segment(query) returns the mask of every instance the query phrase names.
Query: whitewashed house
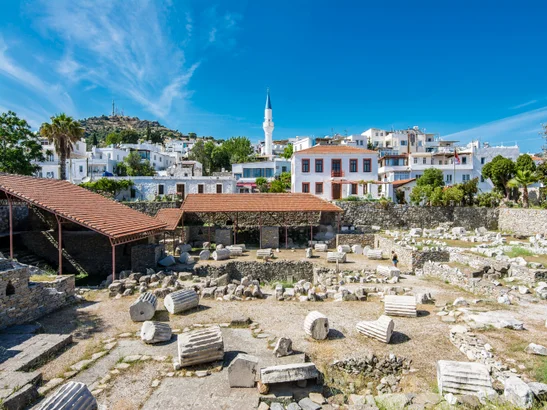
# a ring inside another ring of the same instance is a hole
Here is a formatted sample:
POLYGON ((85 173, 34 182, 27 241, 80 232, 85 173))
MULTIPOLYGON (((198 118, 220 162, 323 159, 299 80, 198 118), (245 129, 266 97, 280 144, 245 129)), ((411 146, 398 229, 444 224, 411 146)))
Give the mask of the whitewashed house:
POLYGON ((365 197, 369 195, 376 199, 378 192, 378 185, 373 183, 378 180, 378 152, 345 145, 317 145, 307 149, 294 152, 291 162, 291 190, 295 193, 310 193, 327 200, 334 200, 351 196, 365 197))
POLYGON ((256 178, 263 177, 271 182, 274 178, 279 176, 284 172, 290 172, 291 168, 291 161, 283 158, 275 158, 265 161, 260 161, 244 163, 232 164, 232 174, 237 182, 237 193, 250 193, 256 186, 256 178))

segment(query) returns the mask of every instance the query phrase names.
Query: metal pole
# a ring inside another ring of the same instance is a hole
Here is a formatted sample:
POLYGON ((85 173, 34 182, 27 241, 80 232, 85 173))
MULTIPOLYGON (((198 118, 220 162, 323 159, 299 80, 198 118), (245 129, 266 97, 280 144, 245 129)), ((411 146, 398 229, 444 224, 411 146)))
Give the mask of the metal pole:
POLYGON ((112 280, 114 281, 116 278, 116 245, 112 243, 112 280))
POLYGON ((313 242, 313 227, 310 223, 310 245, 311 247, 311 243, 313 242))
POLYGON ((172 247, 173 257, 175 254, 175 230, 173 230, 172 235, 172 247))
POLYGON ((263 214, 259 213, 259 236, 260 234, 259 240, 259 244, 261 250, 262 248, 262 215, 263 214))
POLYGON ((285 248, 288 249, 288 229, 286 225, 285 228, 285 248))
POLYGON ((234 246, 237 242, 237 227, 238 217, 238 213, 236 213, 236 219, 234 227, 234 246))
POLYGON ((10 259, 14 259, 13 242, 13 219, 12 202, 11 198, 8 194, 7 197, 9 209, 9 219, 10 233, 9 231, 10 239, 10 259))
POLYGON ((58 273, 60 275, 62 275, 63 270, 62 265, 62 228, 61 219, 57 214, 56 217, 58 224, 58 262, 59 266, 58 273))

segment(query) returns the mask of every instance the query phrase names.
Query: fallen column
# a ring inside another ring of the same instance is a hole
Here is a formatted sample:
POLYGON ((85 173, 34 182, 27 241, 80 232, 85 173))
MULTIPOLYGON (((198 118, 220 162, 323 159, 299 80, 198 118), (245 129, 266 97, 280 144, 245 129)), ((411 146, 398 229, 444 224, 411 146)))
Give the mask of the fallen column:
POLYGON ((388 278, 399 277, 401 273, 399 269, 393 266, 378 265, 376 270, 377 274, 379 274, 388 277, 388 278))
POLYGON ((314 250, 318 252, 326 252, 328 251, 328 247, 327 244, 315 244, 314 246, 314 250))
POLYGON ((417 317, 416 302, 415 296, 406 296, 386 295, 384 298, 384 304, 385 314, 391 316, 417 317))
POLYGON ((164 305, 168 312, 172 314, 180 313, 181 312, 197 307, 199 303, 199 298, 196 292, 192 289, 186 289, 174 292, 167 295, 164 300, 164 305))
POLYGON ((329 331, 329 325, 328 318, 323 314, 317 311, 311 311, 306 317, 304 324, 304 330, 306 334, 316 340, 323 340, 327 338, 329 331))
POLYGON ((223 359, 224 353, 224 348, 222 334, 219 326, 213 326, 206 329, 202 329, 184 333, 178 335, 178 348, 179 362, 182 367, 190 366, 203 363, 207 363, 223 359))
POLYGON ((382 250, 378 249, 369 249, 366 255, 368 259, 373 260, 381 260, 383 259, 382 250))
POLYGON ((217 246, 217 249, 213 252, 212 256, 215 261, 230 259, 230 250, 226 248, 221 248, 220 250, 217 246))
POLYGON ((336 252, 328 252, 327 255, 327 262, 332 263, 337 263, 335 262, 341 263, 345 263, 346 261, 346 253, 336 252))
POLYGON ((314 363, 297 363, 293 364, 266 367, 260 370, 260 382, 267 387, 268 384, 290 382, 294 382, 311 379, 317 379, 319 376, 319 372, 314 363))
POLYGON ((267 248, 269 249, 258 249, 256 252, 256 258, 259 259, 272 258, 273 256, 273 252, 271 248, 267 248))
POLYGON ((96 399, 91 393, 86 385, 86 384, 78 382, 68 382, 62 386, 39 407, 39 410, 96 410, 98 406, 96 399))
POLYGON ((239 246, 230 246, 226 248, 229 252, 229 255, 232 256, 242 256, 243 254, 243 248, 239 246))
POLYGON ((479 393, 485 393, 488 395, 494 392, 492 385, 492 381, 487 367, 483 363, 469 362, 462 362, 441 360, 437 362, 437 380, 439 392, 443 396, 445 393, 479 395, 479 393))
POLYGON ((207 249, 205 249, 200 252, 199 257, 200 260, 208 260, 210 258, 211 254, 209 250, 207 249))
POLYGON ((337 251, 340 253, 350 253, 351 251, 351 247, 348 245, 340 245, 337 247, 337 251))
POLYGON ((171 339, 172 333, 170 326, 166 323, 154 321, 145 321, 141 328, 141 340, 148 344, 153 344, 168 341, 171 339))
POLYGON ((357 254, 362 254, 363 250, 362 246, 358 244, 351 246, 351 249, 352 253, 357 254))
POLYGON ((357 323, 356 327, 358 332, 364 335, 378 340, 384 343, 389 343, 394 329, 394 321, 387 316, 383 315, 375 321, 362 321, 357 323))
POLYGON ((134 303, 130 306, 129 310, 130 316, 132 321, 136 322, 140 322, 152 319, 155 313, 157 305, 157 300, 156 296, 149 292, 147 292, 140 295, 134 303))

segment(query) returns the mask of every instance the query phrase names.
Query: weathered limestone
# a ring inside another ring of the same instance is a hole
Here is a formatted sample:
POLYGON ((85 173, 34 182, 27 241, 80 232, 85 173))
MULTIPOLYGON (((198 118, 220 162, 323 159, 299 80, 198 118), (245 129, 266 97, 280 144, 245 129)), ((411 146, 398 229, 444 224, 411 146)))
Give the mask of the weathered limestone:
POLYGON ((147 292, 140 295, 134 303, 130 306, 129 310, 130 316, 132 321, 136 322, 140 322, 152 319, 153 315, 154 316, 157 305, 157 300, 156 296, 149 292, 147 292))
POLYGON ((314 250, 317 252, 326 252, 328 251, 328 247, 327 244, 319 244, 319 243, 314 245, 314 250))
POLYGON ((236 357, 230 364, 228 367, 228 378, 230 387, 254 387, 257 376, 258 368, 258 358, 247 354, 240 353, 236 357))
POLYGON ((187 289, 174 292, 167 295, 164 300, 164 304, 169 313, 174 314, 178 313, 197 307, 199 303, 199 297, 196 292, 192 289, 187 289))
POLYGON ((184 264, 188 263, 188 262, 191 258, 190 254, 187 252, 181 252, 180 256, 179 257, 179 261, 184 264))
POLYGON ((292 354, 292 341, 290 338, 282 337, 277 340, 274 350, 274 354, 278 357, 288 356, 288 355, 292 354))
POLYGON ((39 410, 96 410, 98 406, 97 402, 85 384, 77 382, 68 382, 62 386, 39 407, 39 410))
POLYGON ((369 249, 366 255, 368 259, 373 260, 381 260, 383 259, 382 254, 382 250, 378 249, 369 249))
POLYGON ((211 253, 208 249, 205 249, 200 252, 199 257, 200 260, 209 260, 211 253))
POLYGON ((351 249, 352 253, 357 254, 362 254, 363 250, 362 246, 358 244, 351 246, 351 249))
POLYGON ((175 264, 176 262, 176 261, 174 257, 175 256, 169 255, 168 256, 158 261, 158 264, 162 266, 167 267, 175 264))
POLYGON ((224 260, 226 260, 230 258, 230 250, 225 248, 223 248, 219 249, 217 245, 217 249, 213 252, 212 256, 215 261, 224 260))
POLYGON ((394 321, 387 316, 383 315, 375 321, 362 321, 357 323, 356 327, 358 332, 367 336, 378 340, 384 343, 389 343, 394 329, 394 321))
POLYGON ((388 278, 399 277, 401 273, 399 269, 393 266, 377 265, 377 269, 376 270, 377 274, 379 274, 388 277, 388 278))
POLYGON ((340 245, 337 247, 337 251, 340 253, 350 253, 352 251, 350 246, 348 245, 340 245))
POLYGON ((386 295, 384 298, 384 306, 385 314, 389 316, 417 317, 416 302, 415 296, 406 296, 386 295))
POLYGON ((186 252, 190 252, 192 250, 192 246, 189 244, 182 244, 177 247, 179 250, 181 255, 186 252))
POLYGON ((533 401, 534 395, 532 389, 523 381, 519 377, 511 376, 504 383, 504 398, 513 404, 518 408, 527 409, 531 408, 533 405, 533 401))
POLYGON ((244 248, 240 247, 242 246, 237 246, 233 245, 231 246, 229 246, 225 249, 228 249, 230 256, 239 256, 243 255, 244 248))
POLYGON ((234 244, 230 246, 237 247, 238 247, 242 249, 242 251, 245 251, 246 249, 246 245, 244 244, 234 244))
POLYGON ((327 338, 329 331, 329 322, 327 317, 323 314, 317 311, 311 311, 306 317, 304 324, 304 330, 306 334, 316 340, 323 340, 327 338))
POLYGON ((346 253, 336 252, 328 252, 327 255, 327 262, 332 263, 337 263, 335 262, 341 263, 345 263, 346 261, 346 253))
POLYGON ((313 252, 312 248, 306 248, 305 252, 306 252, 305 256, 307 257, 305 258, 309 258, 308 259, 313 257, 313 252))
POLYGON ((313 363, 297 363, 295 364, 291 364, 267 367, 260 370, 260 380, 263 384, 267 384, 300 381, 300 380, 317 379, 319 373, 316 367, 313 363))
POLYGON ((257 259, 261 259, 272 258, 273 256, 273 252, 271 248, 266 248, 268 249, 258 249, 256 252, 256 257, 257 259))
POLYGON ((529 354, 539 355, 543 356, 547 356, 547 348, 541 345, 535 344, 536 343, 531 343, 525 348, 525 352, 529 354))
POLYGON ((219 326, 213 326, 208 328, 183 333, 178 335, 178 353, 180 366, 185 367, 203 363, 207 363, 223 359, 224 353, 224 345, 221 331, 219 326))
POLYGON ((152 344, 164 342, 170 340, 172 335, 172 331, 169 325, 166 323, 154 321, 145 321, 141 328, 141 340, 148 344, 152 344))
POLYGON ((437 362, 437 380, 439 392, 442 396, 446 393, 463 394, 475 395, 484 394, 489 395, 493 393, 492 382, 488 369, 484 364, 471 362, 461 362, 441 360, 437 362))

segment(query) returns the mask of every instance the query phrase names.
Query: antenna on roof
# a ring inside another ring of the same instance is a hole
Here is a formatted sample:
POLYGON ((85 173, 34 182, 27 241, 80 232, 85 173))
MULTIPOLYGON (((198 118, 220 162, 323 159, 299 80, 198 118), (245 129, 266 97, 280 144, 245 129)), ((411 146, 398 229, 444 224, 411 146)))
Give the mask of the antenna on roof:
POLYGON ((112 103, 112 116, 116 115, 115 114, 115 103, 113 98, 112 103))

